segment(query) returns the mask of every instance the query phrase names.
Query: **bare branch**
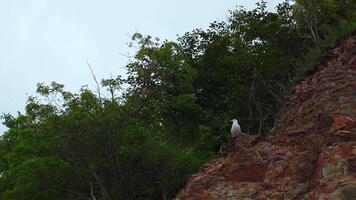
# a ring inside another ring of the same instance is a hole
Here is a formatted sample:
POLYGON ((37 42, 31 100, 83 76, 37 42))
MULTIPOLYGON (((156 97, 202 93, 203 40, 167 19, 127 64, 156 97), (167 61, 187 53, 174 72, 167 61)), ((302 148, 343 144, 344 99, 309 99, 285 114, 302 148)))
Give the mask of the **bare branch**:
POLYGON ((93 200, 97 200, 96 199, 93 193, 93 186, 91 181, 90 183, 90 193, 93 200))
POLYGON ((90 166, 91 171, 98 185, 100 186, 102 195, 106 198, 105 199, 111 200, 110 196, 108 194, 106 189, 102 183, 100 178, 98 174, 95 171, 93 167, 94 166, 90 166))
POLYGON ((101 101, 101 97, 100 86, 93 71, 92 67, 86 58, 86 62, 91 72, 91 74, 97 86, 97 91, 99 98, 100 102, 101 101))
POLYGON ((119 55, 129 59, 133 59, 135 57, 128 54, 130 53, 125 54, 120 52, 118 52, 119 55))

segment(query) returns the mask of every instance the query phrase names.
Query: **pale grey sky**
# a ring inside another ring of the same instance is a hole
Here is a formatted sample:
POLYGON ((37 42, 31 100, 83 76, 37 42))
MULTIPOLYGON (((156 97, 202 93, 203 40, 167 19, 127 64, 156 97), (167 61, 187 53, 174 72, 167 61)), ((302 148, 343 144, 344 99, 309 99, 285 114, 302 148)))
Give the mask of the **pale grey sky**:
MULTIPOLYGON (((241 5, 248 9, 254 8, 257 0, 123 0, 0 0, 0 113, 9 113, 14 114, 18 111, 23 112, 27 97, 35 93, 36 83, 41 82, 49 83, 55 81, 65 84, 67 90, 76 92, 85 84, 94 89, 94 84, 85 60, 89 61, 93 67, 98 79, 106 78, 120 74, 125 74, 124 67, 129 58, 119 55, 131 52, 127 45, 130 40, 130 35, 135 32, 156 36, 162 39, 175 40, 177 34, 181 35, 196 28, 205 28, 214 20, 225 20, 229 10, 241 5)), ((267 0, 269 8, 273 9, 281 0, 267 0)), ((4 126, 0 124, 0 135, 5 130, 4 126)))

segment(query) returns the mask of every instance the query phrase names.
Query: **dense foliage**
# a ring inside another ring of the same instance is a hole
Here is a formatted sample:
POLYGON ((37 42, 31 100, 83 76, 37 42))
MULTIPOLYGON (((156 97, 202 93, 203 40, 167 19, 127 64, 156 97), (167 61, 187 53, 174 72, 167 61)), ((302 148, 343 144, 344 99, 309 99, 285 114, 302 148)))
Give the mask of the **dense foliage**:
POLYGON ((37 88, 38 96, 29 98, 25 113, 19 113, 18 116, 4 115, 4 124, 10 129, 0 138, 0 200, 52 199, 171 199, 184 184, 188 176, 196 171, 206 161, 213 156, 220 144, 229 138, 229 119, 238 117, 244 133, 266 135, 273 126, 277 112, 294 81, 303 70, 312 55, 318 54, 330 44, 329 39, 355 28, 354 0, 341 1, 335 0, 298 0, 292 4, 286 2, 279 5, 276 12, 267 11, 265 2, 258 3, 257 8, 251 11, 240 9, 231 12, 227 22, 213 22, 207 30, 197 29, 187 33, 178 38, 177 42, 164 41, 137 33, 133 35, 131 45, 138 49, 132 61, 127 66, 129 76, 125 79, 118 77, 101 80, 95 93, 84 86, 77 95, 66 91, 63 85, 54 82, 50 85, 39 84, 37 88))

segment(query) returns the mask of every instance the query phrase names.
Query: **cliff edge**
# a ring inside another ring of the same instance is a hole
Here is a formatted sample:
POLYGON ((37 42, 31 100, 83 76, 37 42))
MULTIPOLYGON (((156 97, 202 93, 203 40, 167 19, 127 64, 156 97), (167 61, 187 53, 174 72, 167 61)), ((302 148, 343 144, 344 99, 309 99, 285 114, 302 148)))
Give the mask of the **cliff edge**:
POLYGON ((356 199, 356 31, 349 35, 339 39, 332 48, 316 61, 312 69, 308 71, 300 83, 296 85, 292 95, 286 104, 281 110, 276 125, 273 130, 273 135, 267 138, 241 136, 227 144, 222 155, 204 165, 199 172, 191 177, 185 187, 177 196, 176 200, 185 200, 256 199, 271 199, 276 200, 281 199, 356 199))

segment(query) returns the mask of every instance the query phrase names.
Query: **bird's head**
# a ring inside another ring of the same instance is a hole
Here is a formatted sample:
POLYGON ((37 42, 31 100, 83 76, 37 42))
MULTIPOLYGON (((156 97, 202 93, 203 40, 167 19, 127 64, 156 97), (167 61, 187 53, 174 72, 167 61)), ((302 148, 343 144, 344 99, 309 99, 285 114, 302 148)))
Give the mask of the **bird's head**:
POLYGON ((236 119, 233 119, 229 121, 233 122, 238 122, 238 120, 236 119))

